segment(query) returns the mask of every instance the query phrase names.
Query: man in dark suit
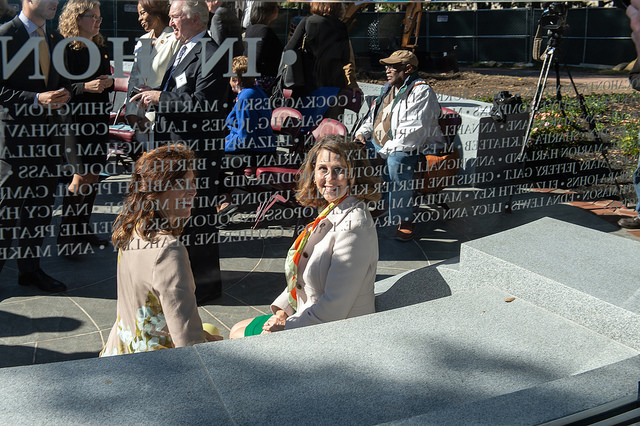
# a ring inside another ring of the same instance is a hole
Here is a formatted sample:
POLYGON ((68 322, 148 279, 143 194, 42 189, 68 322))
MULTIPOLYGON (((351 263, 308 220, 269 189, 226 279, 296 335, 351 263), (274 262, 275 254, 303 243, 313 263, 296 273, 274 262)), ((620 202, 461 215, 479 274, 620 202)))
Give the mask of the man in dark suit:
POLYGON ((15 69, 3 69, 11 74, 0 81, 0 103, 7 111, 5 118, 5 146, 0 155, 5 169, 10 169, 10 174, 5 174, 6 179, 0 186, 0 271, 7 259, 16 259, 18 268, 18 284, 23 285, 34 285, 44 291, 57 292, 66 290, 66 286, 43 272, 40 266, 40 257, 54 255, 49 247, 42 248, 43 238, 52 234, 51 220, 62 152, 60 141, 61 137, 47 136, 47 130, 59 125, 63 117, 55 111, 69 100, 70 92, 64 86, 68 83, 59 76, 52 63, 50 53, 62 37, 58 34, 46 32, 45 22, 55 17, 58 0, 23 0, 21 14, 0 27, 0 36, 10 37, 6 45, 7 58, 13 58, 23 48, 31 51, 15 69), (17 247, 12 248, 11 243, 15 238, 18 242, 17 247))
POLYGON ((242 42, 242 26, 236 14, 236 11, 233 3, 225 2, 222 0, 206 0, 209 11, 212 15, 209 31, 213 40, 220 46, 228 38, 234 38, 237 40, 234 44, 233 49, 233 56, 241 56, 244 49, 242 42))
POLYGON ((210 59, 215 56, 218 45, 210 39, 206 30, 208 11, 204 1, 174 0, 169 10, 170 24, 176 37, 182 44, 164 77, 160 90, 146 90, 130 99, 139 102, 140 107, 146 108, 152 105, 156 108, 155 142, 159 144, 182 141, 195 151, 203 167, 196 172, 202 177, 198 190, 198 197, 192 210, 191 221, 199 226, 190 225, 184 231, 196 284, 196 297, 200 303, 221 295, 221 283, 218 246, 209 239, 217 234, 217 217, 210 204, 216 199, 219 172, 224 143, 224 120, 230 107, 225 101, 228 97, 229 88, 228 79, 223 77, 228 63, 228 54, 223 55, 211 69, 207 70, 205 64, 210 64, 210 59))

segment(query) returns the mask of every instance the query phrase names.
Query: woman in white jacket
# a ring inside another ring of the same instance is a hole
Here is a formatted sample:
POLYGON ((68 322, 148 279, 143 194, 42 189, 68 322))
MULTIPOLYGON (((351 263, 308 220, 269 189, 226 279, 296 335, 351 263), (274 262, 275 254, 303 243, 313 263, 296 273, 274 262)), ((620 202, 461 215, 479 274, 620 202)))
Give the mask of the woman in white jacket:
POLYGON ((141 142, 148 142, 151 134, 151 127, 155 119, 155 113, 139 109, 137 103, 130 100, 134 88, 157 88, 161 85, 164 74, 180 45, 179 41, 175 37, 172 29, 169 25, 169 0, 139 0, 137 7, 138 13, 138 20, 146 33, 141 37, 134 49, 135 58, 128 84, 128 92, 126 110, 126 117, 128 124, 136 127, 136 141, 141 142))
POLYGON ((356 144, 344 142, 340 137, 330 136, 322 139, 311 149, 302 167, 296 198, 301 205, 318 207, 320 215, 302 231, 289 251, 285 263, 285 272, 287 287, 271 304, 272 314, 242 321, 232 327, 230 337, 235 338, 290 329, 353 317, 374 312, 374 286, 378 257, 378 243, 375 225, 367 206, 367 202, 380 200, 376 178, 367 175, 368 162, 358 159, 367 156, 356 144))

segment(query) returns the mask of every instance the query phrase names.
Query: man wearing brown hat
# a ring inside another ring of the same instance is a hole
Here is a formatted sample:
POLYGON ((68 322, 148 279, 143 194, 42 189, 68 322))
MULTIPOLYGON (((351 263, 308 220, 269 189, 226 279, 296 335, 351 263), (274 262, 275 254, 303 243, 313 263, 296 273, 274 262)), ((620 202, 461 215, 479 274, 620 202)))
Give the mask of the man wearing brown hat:
POLYGON ((414 231, 413 217, 412 186, 408 184, 412 179, 420 155, 437 154, 444 146, 445 140, 438 123, 441 109, 434 91, 425 81, 418 76, 418 59, 411 51, 399 50, 379 62, 386 67, 387 82, 378 97, 372 104, 367 116, 356 132, 356 141, 365 144, 370 151, 375 153, 386 161, 385 173, 383 177, 388 184, 388 207, 391 223, 397 224, 396 239, 409 242, 413 237, 414 231))

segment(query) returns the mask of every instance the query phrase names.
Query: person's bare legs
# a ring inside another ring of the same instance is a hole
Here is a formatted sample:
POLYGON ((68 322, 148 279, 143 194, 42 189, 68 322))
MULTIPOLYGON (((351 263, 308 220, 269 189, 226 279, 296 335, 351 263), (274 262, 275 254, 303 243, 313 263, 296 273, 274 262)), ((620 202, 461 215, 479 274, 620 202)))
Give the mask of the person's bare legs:
POLYGON ((229 336, 230 339, 240 338, 244 337, 244 333, 246 328, 251 322, 255 318, 251 318, 239 322, 237 323, 231 328, 229 336))

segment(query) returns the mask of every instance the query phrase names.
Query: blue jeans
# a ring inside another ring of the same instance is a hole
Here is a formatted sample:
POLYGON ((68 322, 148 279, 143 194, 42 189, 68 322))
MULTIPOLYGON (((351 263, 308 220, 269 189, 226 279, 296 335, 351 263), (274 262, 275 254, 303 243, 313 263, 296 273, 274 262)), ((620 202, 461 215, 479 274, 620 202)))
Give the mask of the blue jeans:
MULTIPOLYGON (((413 189, 407 189, 410 185, 414 175, 415 169, 419 159, 418 151, 406 152, 397 151, 399 152, 392 152, 386 159, 386 163, 383 174, 383 180, 388 183, 388 195, 383 194, 383 198, 386 202, 388 212, 391 223, 396 224, 403 222, 413 222, 413 189)), ((379 154, 381 147, 369 140, 365 143, 370 154, 379 154)))

